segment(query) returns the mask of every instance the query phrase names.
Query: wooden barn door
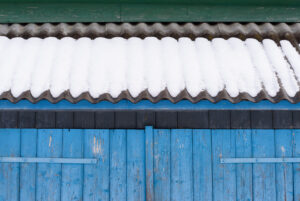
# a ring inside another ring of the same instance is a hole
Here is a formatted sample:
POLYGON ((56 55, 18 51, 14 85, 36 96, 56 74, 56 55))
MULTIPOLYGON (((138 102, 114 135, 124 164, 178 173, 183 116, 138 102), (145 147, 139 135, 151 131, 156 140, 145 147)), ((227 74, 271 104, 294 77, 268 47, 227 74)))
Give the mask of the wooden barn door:
POLYGON ((154 129, 147 127, 140 130, 110 130, 98 129, 84 130, 76 129, 72 130, 54 129, 0 129, 0 201, 88 201, 217 201, 254 200, 269 201, 300 201, 300 162, 300 130, 252 130, 154 129))

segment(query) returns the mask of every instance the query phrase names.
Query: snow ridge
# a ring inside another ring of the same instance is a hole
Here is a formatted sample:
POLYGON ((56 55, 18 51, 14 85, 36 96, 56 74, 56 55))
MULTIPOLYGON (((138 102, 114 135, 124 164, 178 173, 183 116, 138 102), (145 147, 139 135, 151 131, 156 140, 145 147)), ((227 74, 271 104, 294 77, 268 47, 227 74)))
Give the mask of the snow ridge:
POLYGON ((185 88, 191 97, 196 97, 203 92, 207 92, 211 97, 215 97, 224 90, 233 98, 237 97, 243 92, 255 98, 263 89, 271 97, 275 97, 281 89, 290 97, 294 97, 299 92, 300 68, 300 55, 296 48, 288 40, 283 40, 278 44, 268 38, 260 42, 255 39, 249 38, 244 41, 237 38, 231 38, 227 39, 217 38, 210 40, 201 37, 194 40, 184 37, 177 40, 170 37, 160 39, 153 37, 148 37, 144 39, 134 37, 127 39, 119 37, 110 39, 102 38, 91 39, 85 38, 74 39, 69 37, 59 39, 52 37, 43 39, 37 38, 28 38, 30 39, 0 37, 0 94, 9 91, 17 98, 26 91, 30 91, 33 97, 37 98, 46 91, 50 91, 51 95, 55 98, 68 90, 74 99, 87 92, 94 98, 98 98, 104 94, 109 94, 116 99, 123 91, 128 91, 133 98, 137 97, 146 89, 152 97, 156 97, 166 89, 172 97, 177 97, 185 88))

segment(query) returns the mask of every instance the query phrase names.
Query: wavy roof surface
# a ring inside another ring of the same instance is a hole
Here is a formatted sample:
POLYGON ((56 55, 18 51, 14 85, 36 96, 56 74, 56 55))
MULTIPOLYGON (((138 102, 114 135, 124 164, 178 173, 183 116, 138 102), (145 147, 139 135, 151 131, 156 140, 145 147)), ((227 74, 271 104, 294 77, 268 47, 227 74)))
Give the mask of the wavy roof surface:
POLYGON ((85 99, 94 103, 105 100, 116 102, 125 99, 135 102, 146 99, 156 102, 162 99, 168 99, 175 102, 185 99, 195 102, 205 99, 215 102, 226 99, 232 102, 247 100, 255 102, 265 99, 275 102, 284 99, 294 103, 300 101, 300 60, 298 38, 300 34, 300 24, 294 24, 243 24, 168 24, 126 24, 78 24, 70 25, 66 24, 20 25, 0 25, 0 81, 0 98, 16 102, 22 99, 27 99, 34 103, 44 98, 54 102, 64 99, 75 102, 85 99))

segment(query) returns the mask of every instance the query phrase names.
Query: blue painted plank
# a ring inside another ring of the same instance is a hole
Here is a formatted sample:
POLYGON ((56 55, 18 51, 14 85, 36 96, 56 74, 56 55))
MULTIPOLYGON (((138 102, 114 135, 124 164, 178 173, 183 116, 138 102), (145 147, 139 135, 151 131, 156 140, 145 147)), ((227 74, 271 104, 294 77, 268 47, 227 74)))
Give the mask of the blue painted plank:
MULTIPOLYGON (((289 163, 282 163, 280 164, 276 164, 276 191, 277 201, 293 201, 293 164, 289 163)), ((292 135, 292 130, 288 129, 277 129, 279 130, 275 130, 275 140, 276 158, 280 158, 291 157, 293 156, 292 135)))
MULTIPOLYGON (((299 201, 300 199, 300 163, 296 164, 293 164, 293 169, 294 187, 294 199, 295 201, 299 201)), ((295 129, 294 131, 293 129, 293 157, 300 157, 300 131, 299 129, 295 129)))
POLYGON ((213 166, 213 200, 220 201, 236 201, 236 169, 234 164, 220 164, 220 158, 224 157, 235 157, 235 135, 229 130, 212 130, 212 144, 213 166))
POLYGON ((170 145, 170 130, 166 129, 155 129, 154 132, 154 200, 170 201, 170 188, 171 190, 170 183, 170 172, 171 158, 170 150, 171 152, 170 145))
POLYGON ((109 156, 109 130, 105 129, 99 130, 91 130, 87 129, 89 130, 84 130, 84 158, 97 158, 99 162, 95 165, 84 165, 84 179, 83 200, 88 201, 109 201, 109 163, 110 165, 109 156))
MULTIPOLYGON (((15 163, 0 163, 0 200, 3 201, 18 201, 19 199, 19 164, 15 163)), ((8 156, 13 157, 20 156, 20 130, 16 129, 0 129, 0 156, 8 156)))
MULTIPOLYGON (((255 200, 273 201, 276 200, 276 195, 275 172, 275 164, 253 164, 253 196, 255 200)), ((252 153, 253 157, 275 157, 275 153, 274 130, 264 129, 256 129, 252 131, 252 153)))
MULTIPOLYGON (((83 194, 82 196, 83 182, 83 165, 79 164, 62 164, 62 170, 61 193, 61 200, 78 201, 82 200, 83 194)), ((63 132, 63 156, 61 157, 68 158, 83 158, 83 130, 75 130, 64 129, 63 132)))
POLYGON ((193 200, 193 168, 192 157, 193 155, 192 150, 193 144, 192 140, 193 135, 192 134, 192 130, 186 129, 172 129, 171 132, 171 201, 188 201, 193 200))
MULTIPOLYGON (((60 191, 61 187, 61 164, 38 164, 37 167, 36 193, 36 200, 43 200, 60 201, 61 195, 60 191)), ((62 130, 58 129, 38 129, 37 152, 37 157, 62 157, 62 130)))
POLYGON ((130 201, 144 201, 146 200, 146 196, 145 191, 146 193, 145 185, 146 187, 145 176, 145 135, 144 130, 127 130, 127 200, 130 201))
POLYGON ((154 201, 154 172, 153 168, 154 160, 154 143, 153 128, 149 126, 148 125, 145 129, 145 162, 146 182, 146 200, 149 201, 154 201))
POLYGON ((194 201, 212 201, 212 160, 211 155, 212 157, 211 147, 211 130, 207 129, 202 130, 194 129, 193 132, 193 168, 194 190, 194 201))
MULTIPOLYGON (((236 165, 237 185, 237 200, 240 201, 248 201, 253 200, 252 193, 252 165, 250 164, 238 164, 236 165)), ((239 158, 251 158, 252 156, 252 147, 251 134, 251 130, 248 130, 239 129, 230 131, 236 135, 236 157, 239 158)))
POLYGON ((91 103, 87 100, 83 100, 75 104, 72 103, 66 100, 62 100, 55 104, 51 103, 46 100, 41 100, 34 104, 27 100, 21 100, 17 103, 13 103, 8 100, 0 100, 0 109, 13 110, 19 109, 24 110, 28 109, 35 110, 91 110, 155 110, 159 109, 162 110, 174 109, 179 110, 214 110, 218 109, 225 110, 289 110, 300 110, 300 103, 292 103, 287 100, 283 100, 275 104, 267 100, 263 100, 257 103, 249 101, 242 101, 238 103, 232 103, 226 100, 222 100, 217 103, 214 103, 207 100, 202 100, 196 103, 193 103, 188 100, 182 100, 177 103, 173 103, 168 100, 162 100, 156 103, 146 100, 142 100, 137 103, 133 103, 127 100, 120 100, 117 104, 107 101, 102 101, 96 104, 91 103))
POLYGON ((127 190, 126 171, 127 173, 126 166, 126 157, 127 153, 126 144, 126 130, 120 130, 122 129, 118 130, 113 130, 110 134, 110 200, 113 201, 127 200, 127 190))
MULTIPOLYGON (((20 201, 37 200, 35 199, 36 183, 36 164, 25 163, 21 163, 23 164, 20 164, 20 201)), ((35 129, 21 129, 21 157, 36 157, 37 145, 37 130, 35 129)))

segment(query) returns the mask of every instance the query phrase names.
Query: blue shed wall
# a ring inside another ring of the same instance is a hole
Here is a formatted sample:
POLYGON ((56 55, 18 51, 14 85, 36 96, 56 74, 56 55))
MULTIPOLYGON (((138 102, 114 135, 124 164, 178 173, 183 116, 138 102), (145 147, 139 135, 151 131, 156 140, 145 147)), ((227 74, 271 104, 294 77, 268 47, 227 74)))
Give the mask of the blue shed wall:
POLYGON ((86 164, 46 163, 14 163, 0 162, 0 200, 5 201, 52 200, 50 201, 88 200, 148 200, 176 200, 181 201, 198 200, 209 201, 262 200, 266 201, 295 200, 300 200, 300 163, 275 163, 229 164, 220 163, 220 158, 295 158, 300 157, 300 130, 296 129, 181 129, 152 129, 152 127, 137 130, 131 129, 9 129, 0 129, 0 161, 5 157, 71 158, 94 158, 98 160, 97 164, 86 164))

